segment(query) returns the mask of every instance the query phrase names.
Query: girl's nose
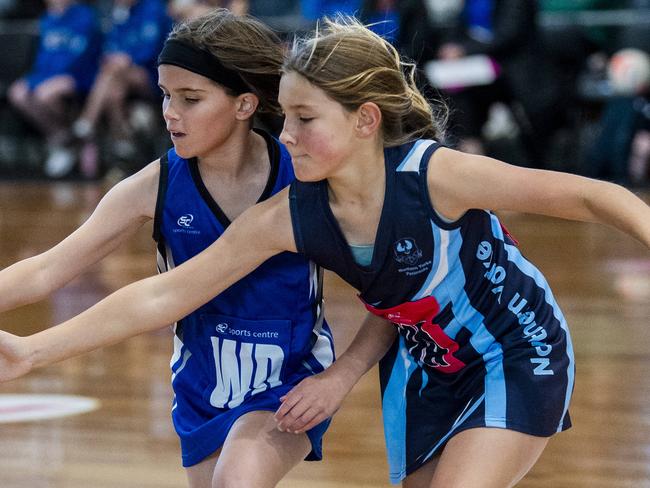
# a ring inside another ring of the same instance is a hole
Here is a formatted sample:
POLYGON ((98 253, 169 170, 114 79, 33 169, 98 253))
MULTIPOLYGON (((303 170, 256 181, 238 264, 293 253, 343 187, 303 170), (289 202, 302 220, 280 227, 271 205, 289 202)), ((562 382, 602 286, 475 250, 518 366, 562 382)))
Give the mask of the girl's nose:
POLYGON ((169 120, 174 120, 178 119, 178 116, 173 107, 170 100, 165 100, 164 99, 162 109, 163 107, 163 117, 166 121, 169 120))
POLYGON ((287 145, 291 144, 295 144, 295 138, 292 134, 292 132, 290 129, 289 125, 285 118, 285 120, 282 131, 279 137, 280 142, 286 146, 287 145))

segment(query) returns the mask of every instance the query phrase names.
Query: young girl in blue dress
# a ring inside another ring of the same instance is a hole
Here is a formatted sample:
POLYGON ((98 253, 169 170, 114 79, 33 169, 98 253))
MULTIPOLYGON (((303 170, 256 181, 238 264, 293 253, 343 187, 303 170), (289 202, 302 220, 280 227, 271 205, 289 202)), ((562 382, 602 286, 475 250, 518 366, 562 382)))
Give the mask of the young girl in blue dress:
MULTIPOLYGON (((146 222, 153 220, 160 272, 168 271, 196 255, 220 237, 236 217, 257 202, 264 201, 287 186, 294 178, 289 156, 284 146, 268 133, 252 128, 257 111, 278 112, 277 95, 282 59, 281 41, 270 29, 250 17, 237 17, 224 9, 175 26, 159 57, 158 82, 163 95, 162 112, 174 146, 170 151, 109 191, 88 221, 61 243, 41 255, 24 260, 0 272, 0 310, 6 310, 46 297, 118 247, 146 222)), ((323 371, 334 359, 331 334, 323 318, 320 269, 297 254, 282 253, 262 264, 256 271, 206 302, 202 307, 174 319, 174 351, 171 363, 174 394, 172 414, 191 488, 229 485, 235 480, 247 486, 273 487, 299 460, 321 458, 321 439, 329 420, 299 436, 277 431, 273 417, 282 396, 304 377, 323 371)))

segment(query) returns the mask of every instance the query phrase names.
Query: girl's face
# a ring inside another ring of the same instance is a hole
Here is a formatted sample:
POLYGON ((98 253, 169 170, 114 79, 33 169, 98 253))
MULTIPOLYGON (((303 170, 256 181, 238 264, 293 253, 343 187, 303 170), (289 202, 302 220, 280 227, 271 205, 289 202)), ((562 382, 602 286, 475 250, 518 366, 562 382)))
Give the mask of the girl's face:
POLYGON ((279 92, 279 101, 285 114, 284 127, 279 139, 287 148, 292 157, 295 175, 300 181, 318 181, 332 176, 345 165, 346 160, 354 153, 356 115, 348 111, 339 103, 328 97, 323 90, 313 85, 303 77, 293 72, 282 74, 279 92))
POLYGON ((235 130, 237 101, 236 97, 231 96, 220 86, 205 77, 176 66, 163 64, 158 67, 159 84, 164 96, 162 107, 165 121, 177 154, 184 159, 205 156, 224 143, 235 130))

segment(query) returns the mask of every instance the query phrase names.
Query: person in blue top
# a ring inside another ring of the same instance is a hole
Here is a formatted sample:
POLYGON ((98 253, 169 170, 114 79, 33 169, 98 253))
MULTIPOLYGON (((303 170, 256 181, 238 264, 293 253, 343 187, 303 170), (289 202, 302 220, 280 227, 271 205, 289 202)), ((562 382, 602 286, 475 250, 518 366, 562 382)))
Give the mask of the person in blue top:
POLYGON ((129 97, 152 99, 156 89, 156 58, 171 27, 171 21, 167 15, 165 2, 161 0, 114 0, 112 12, 111 27, 105 37, 99 72, 88 98, 79 116, 72 127, 74 136, 84 142, 81 151, 81 159, 82 171, 90 176, 97 172, 98 156, 94 135, 101 117, 105 116, 108 124, 112 155, 119 160, 127 160, 136 156, 136 151, 132 132, 127 115, 127 102, 129 97))
MULTIPOLYGON (((86 311, 60 325, 27 337, 0 333, 0 380, 9 380, 33 369, 151 330, 185 316, 280 252, 298 252, 338 274, 358 290, 362 303, 369 312, 350 348, 326 371, 306 379, 285 396, 276 416, 279 430, 301 434, 332 414, 360 376, 381 357, 382 403, 391 478, 405 487, 467 487, 500 488, 514 486, 533 466, 553 434, 569 427, 568 407, 574 382, 574 359, 567 324, 543 276, 522 254, 493 211, 518 211, 611 225, 650 246, 650 207, 623 187, 574 175, 516 167, 487 157, 459 152, 441 145, 441 122, 414 84, 414 66, 401 60, 395 48, 352 18, 327 22, 312 35, 295 43, 285 58, 278 99, 286 117, 280 138, 291 154, 296 180, 290 187, 245 211, 212 246, 169 272, 128 285, 86 311)), ((0 297, 13 291, 1 289, 0 297)))
POLYGON ((340 14, 355 15, 360 8, 362 3, 361 0, 301 0, 301 11, 302 15, 305 19, 314 21, 323 16, 340 14))
POLYGON ((400 21, 398 8, 396 0, 363 0, 358 17, 374 32, 398 47, 397 43, 399 39, 399 25, 400 21))
POLYGON ((39 40, 37 53, 31 71, 11 85, 8 92, 9 101, 34 124, 39 131, 44 134, 48 147, 48 156, 44 168, 46 175, 53 177, 59 177, 74 161, 74 152, 68 146, 71 121, 69 114, 70 101, 76 98, 83 99, 90 89, 96 75, 101 43, 101 34, 95 12, 91 7, 72 0, 47 0, 47 9, 39 21, 39 40))
MULTIPOLYGON (((20 262, 0 272, 0 310, 5 310, 46 297, 116 248, 146 222, 153 220, 160 272, 169 271, 213 244, 245 209, 276 194, 294 179, 290 158, 284 146, 266 132, 252 128, 257 111, 278 112, 277 95, 283 51, 278 37, 262 23, 250 17, 238 17, 223 8, 202 17, 176 25, 159 56, 158 81, 163 94, 163 115, 174 146, 167 153, 109 191, 90 218, 79 229, 49 251, 20 262)), ((180 439, 183 464, 187 469, 190 488, 232 485, 236 480, 245 486, 272 487, 301 459, 316 460, 322 457, 321 440, 329 420, 300 436, 277 431, 273 417, 284 395, 303 378, 323 371, 334 360, 333 341, 323 315, 320 269, 297 254, 283 253, 262 264, 255 272, 174 323, 174 350, 171 362, 174 401, 171 407, 173 422, 180 439)))

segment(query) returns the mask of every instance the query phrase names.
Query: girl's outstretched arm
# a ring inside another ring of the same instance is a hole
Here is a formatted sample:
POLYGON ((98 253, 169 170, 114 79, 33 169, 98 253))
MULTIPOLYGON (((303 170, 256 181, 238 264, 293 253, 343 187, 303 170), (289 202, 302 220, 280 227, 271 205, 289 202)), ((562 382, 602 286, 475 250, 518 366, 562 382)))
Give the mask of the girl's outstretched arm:
POLYGON ((91 216, 81 226, 65 239, 49 250, 16 263, 0 271, 0 312, 43 299, 53 291, 61 287, 108 254, 136 232, 143 224, 154 217, 159 175, 159 162, 155 161, 134 175, 117 184, 104 196, 91 216))
POLYGON ((624 187, 611 183, 560 172, 530 169, 514 166, 486 157, 467 154, 442 147, 434 153, 429 163, 427 178, 429 192, 434 208, 447 218, 457 219, 470 208, 514 211, 540 214, 574 220, 602 223, 612 226, 632 236, 650 248, 650 207, 624 187))
POLYGON ((0 372, 0 379, 5 381, 24 374, 30 369, 46 365, 121 341, 144 332, 162 328, 180 319, 252 271, 268 258, 285 250, 295 251, 288 201, 288 193, 286 189, 265 202, 250 208, 237 219, 218 240, 204 251, 171 271, 133 283, 119 290, 86 311, 60 325, 23 338, 4 333, 0 335, 0 366, 7 366, 8 371, 16 371, 13 375, 0 372))

